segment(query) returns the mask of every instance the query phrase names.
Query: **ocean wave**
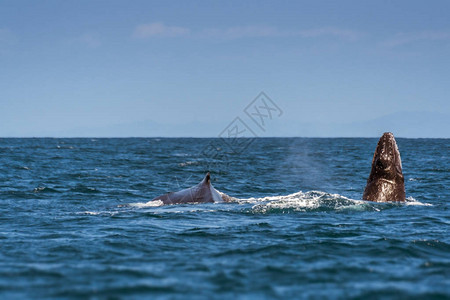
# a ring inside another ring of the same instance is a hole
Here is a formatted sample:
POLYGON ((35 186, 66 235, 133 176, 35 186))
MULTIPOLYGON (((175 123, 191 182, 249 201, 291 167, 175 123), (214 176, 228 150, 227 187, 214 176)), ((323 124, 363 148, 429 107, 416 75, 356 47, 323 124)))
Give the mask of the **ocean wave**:
POLYGON ((328 210, 343 211, 347 210, 362 211, 378 211, 395 206, 402 205, 409 205, 432 206, 431 204, 419 202, 412 197, 408 197, 405 203, 397 203, 393 202, 383 203, 373 202, 362 200, 351 199, 341 195, 328 193, 320 191, 310 191, 306 192, 298 191, 300 192, 282 196, 271 196, 259 198, 236 199, 238 203, 242 204, 247 203, 255 204, 252 208, 252 212, 261 213, 274 212, 279 211, 283 212, 290 211, 317 211, 328 210))
MULTIPOLYGON (((304 192, 300 191, 295 193, 287 195, 278 195, 256 198, 257 197, 245 198, 241 198, 229 197, 228 203, 233 203, 241 205, 252 205, 251 210, 254 213, 309 211, 380 211, 389 208, 396 207, 400 205, 404 205, 433 206, 428 203, 423 203, 411 197, 407 198, 405 203, 398 203, 394 202, 382 203, 353 199, 337 194, 328 193, 320 191, 312 191, 304 192)), ((127 207, 140 209, 143 208, 152 208, 164 206, 164 203, 160 200, 154 201, 150 201, 144 202, 138 202, 121 205, 118 207, 127 207)), ((222 203, 208 203, 209 205, 213 204, 224 204, 222 203)), ((231 210, 228 206, 226 210, 231 210)), ((188 204, 189 206, 194 204, 188 204)))
POLYGON ((80 193, 87 194, 94 193, 98 193, 101 192, 97 189, 93 187, 86 186, 81 184, 78 184, 77 186, 71 187, 69 191, 75 193, 80 193))
POLYGON ((406 198, 405 205, 412 206, 410 205, 415 206, 433 206, 432 204, 428 203, 423 203, 410 196, 406 198))
POLYGON ((197 165, 201 164, 197 161, 185 161, 187 162, 179 163, 180 168, 181 167, 183 167, 193 165, 197 165))
POLYGON ((140 208, 157 207, 162 206, 164 205, 163 201, 159 200, 155 200, 155 201, 142 202, 132 203, 127 204, 126 206, 131 207, 140 208))
POLYGON ((119 213, 118 211, 81 211, 83 212, 78 212, 75 214, 80 215, 99 216, 113 216, 119 213))
POLYGON ((58 190, 53 188, 43 186, 39 186, 35 188, 34 187, 33 193, 60 193, 62 192, 58 190))
POLYGON ((272 196, 260 198, 239 199, 238 203, 252 203, 256 204, 252 208, 252 212, 259 213, 275 212, 279 211, 283 212, 292 211, 304 211, 327 210, 344 210, 348 209, 353 210, 378 210, 373 203, 361 200, 354 200, 338 194, 332 194, 319 191, 310 191, 306 192, 298 191, 300 192, 282 196, 272 196))

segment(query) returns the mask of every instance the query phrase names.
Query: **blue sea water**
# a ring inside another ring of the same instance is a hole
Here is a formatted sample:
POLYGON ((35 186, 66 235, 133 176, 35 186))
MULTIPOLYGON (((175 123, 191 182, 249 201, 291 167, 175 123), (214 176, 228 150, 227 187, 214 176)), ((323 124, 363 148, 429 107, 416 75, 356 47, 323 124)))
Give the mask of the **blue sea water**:
POLYGON ((32 139, 0 139, 0 299, 28 298, 133 299, 151 298, 174 299, 281 299, 299 298, 384 299, 450 299, 450 193, 450 139, 397 139, 402 158, 407 200, 405 204, 373 203, 360 200, 369 173, 377 139, 367 138, 314 139, 310 138, 260 138, 246 141, 232 152, 222 140, 185 138, 75 139, 36 138, 32 139), (216 189, 236 198, 233 203, 157 206, 148 200, 163 193, 189 187, 201 181, 207 170, 211 171, 212 181, 216 189))

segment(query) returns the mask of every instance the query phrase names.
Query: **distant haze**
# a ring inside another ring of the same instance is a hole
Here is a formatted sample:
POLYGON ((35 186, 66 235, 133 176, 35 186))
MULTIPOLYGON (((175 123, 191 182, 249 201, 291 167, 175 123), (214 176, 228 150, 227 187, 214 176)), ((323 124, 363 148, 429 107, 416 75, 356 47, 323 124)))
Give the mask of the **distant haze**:
MULTIPOLYGON (((252 128, 256 137, 272 137, 276 136, 283 137, 379 137, 384 132, 389 131, 394 133, 396 137, 417 138, 449 138, 448 131, 442 130, 450 127, 450 116, 438 113, 400 112, 365 121, 333 123, 314 123, 310 122, 277 120, 273 122, 265 133, 260 130, 248 119, 247 124, 252 128)), ((69 130, 55 130, 46 132, 40 131, 23 132, 11 130, 14 134, 8 136, 29 137, 39 136, 52 137, 218 137, 229 124, 224 122, 192 122, 184 124, 161 124, 150 121, 124 123, 101 127, 80 127, 69 130)))

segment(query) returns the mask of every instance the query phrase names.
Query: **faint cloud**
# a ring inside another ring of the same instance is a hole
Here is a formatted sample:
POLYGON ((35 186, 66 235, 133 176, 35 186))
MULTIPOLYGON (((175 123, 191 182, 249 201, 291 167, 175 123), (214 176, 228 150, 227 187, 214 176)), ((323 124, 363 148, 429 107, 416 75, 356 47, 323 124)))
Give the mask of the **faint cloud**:
POLYGON ((299 35, 303 37, 310 37, 331 36, 344 39, 351 40, 356 40, 364 35, 362 33, 357 31, 339 28, 333 27, 321 27, 323 28, 319 28, 304 30, 299 31, 298 34, 299 35))
POLYGON ((224 29, 212 28, 202 30, 198 35, 198 36, 202 37, 206 37, 232 39, 236 39, 250 37, 275 37, 288 35, 285 33, 280 31, 273 27, 267 26, 244 26, 242 27, 232 27, 224 29))
POLYGON ((101 42, 99 38, 94 35, 90 33, 86 33, 79 36, 68 40, 69 44, 74 44, 83 45, 90 48, 96 48, 100 46, 101 46, 101 42))
POLYGON ((450 40, 450 32, 446 31, 419 31, 421 32, 409 33, 402 33, 398 34, 394 37, 383 42, 382 45, 386 47, 391 48, 400 46, 416 42, 425 41, 433 41, 450 40))
POLYGON ((204 29, 199 35, 202 37, 210 37, 230 39, 235 39, 253 37, 293 37, 314 38, 324 36, 329 36, 349 40, 355 40, 362 36, 362 33, 352 30, 343 29, 334 27, 325 27, 294 31, 286 30, 281 30, 275 27, 267 26, 244 26, 242 27, 233 27, 225 29, 204 29))
POLYGON ((137 26, 134 31, 132 37, 141 39, 153 37, 177 37, 189 35, 190 29, 182 27, 174 26, 168 26, 159 22, 154 23, 142 24, 137 26))
POLYGON ((199 38, 237 39, 246 38, 262 38, 285 37, 294 37, 313 38, 325 36, 329 36, 341 39, 350 40, 355 40, 363 36, 362 32, 334 27, 323 27, 296 31, 288 30, 281 30, 273 26, 257 25, 241 26, 225 28, 207 28, 197 31, 192 31, 191 29, 184 27, 168 26, 159 22, 157 23, 143 24, 136 27, 132 35, 135 38, 141 39, 155 37, 174 37, 189 36, 199 38))

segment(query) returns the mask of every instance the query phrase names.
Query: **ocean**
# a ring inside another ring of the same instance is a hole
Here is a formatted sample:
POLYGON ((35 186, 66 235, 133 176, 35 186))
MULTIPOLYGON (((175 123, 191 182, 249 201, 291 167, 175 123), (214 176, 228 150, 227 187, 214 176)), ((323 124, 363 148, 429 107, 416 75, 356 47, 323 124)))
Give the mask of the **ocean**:
POLYGON ((407 199, 406 203, 373 203, 361 200, 378 138, 265 138, 228 140, 189 138, 0 138, 0 299, 7 299, 143 299, 450 299, 450 158, 450 139, 397 139, 402 159, 407 199), (230 203, 159 206, 149 200, 163 193, 187 188, 200 182, 207 171, 211 172, 212 183, 216 189, 237 199, 230 203))

